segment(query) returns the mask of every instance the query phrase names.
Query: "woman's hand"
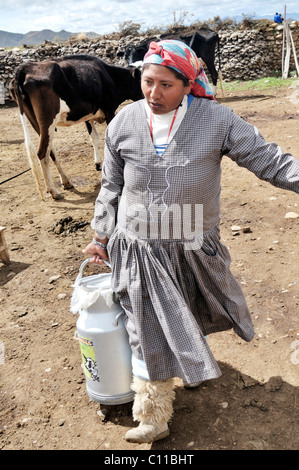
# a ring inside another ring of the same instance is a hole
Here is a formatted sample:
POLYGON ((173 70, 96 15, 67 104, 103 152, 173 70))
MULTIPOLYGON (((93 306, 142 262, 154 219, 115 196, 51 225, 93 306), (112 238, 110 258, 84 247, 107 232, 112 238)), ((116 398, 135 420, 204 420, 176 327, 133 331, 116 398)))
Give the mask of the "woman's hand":
MULTIPOLYGON (((88 254, 92 255, 91 260, 90 258, 90 263, 94 263, 100 265, 104 265, 104 261, 103 260, 109 261, 109 259, 108 254, 106 249, 96 244, 93 241, 87 245, 82 251, 83 254, 88 254)), ((104 240, 100 240, 95 237, 95 240, 98 241, 104 245, 108 244, 108 240, 106 237, 104 240)))

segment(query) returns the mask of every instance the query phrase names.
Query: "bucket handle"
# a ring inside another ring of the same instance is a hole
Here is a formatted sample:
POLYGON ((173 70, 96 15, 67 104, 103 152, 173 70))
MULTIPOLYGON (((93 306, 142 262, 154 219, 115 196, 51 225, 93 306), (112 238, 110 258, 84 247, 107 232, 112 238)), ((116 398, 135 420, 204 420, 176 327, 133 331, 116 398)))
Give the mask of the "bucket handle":
MULTIPOLYGON (((82 277, 84 267, 89 263, 91 258, 88 258, 82 263, 79 269, 79 273, 76 279, 75 284, 78 284, 82 277)), ((111 268, 111 264, 105 260, 103 258, 103 262, 110 268, 111 268)))
POLYGON ((118 325, 118 321, 121 315, 123 315, 124 312, 119 312, 121 313, 117 314, 112 324, 113 324, 113 326, 117 327, 118 325))

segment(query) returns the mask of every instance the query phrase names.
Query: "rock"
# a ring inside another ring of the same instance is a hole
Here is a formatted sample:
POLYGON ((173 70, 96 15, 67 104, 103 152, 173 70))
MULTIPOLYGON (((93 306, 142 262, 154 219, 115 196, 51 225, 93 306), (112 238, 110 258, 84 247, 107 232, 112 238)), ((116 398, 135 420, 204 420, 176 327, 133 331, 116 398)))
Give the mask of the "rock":
POLYGON ((220 403, 220 406, 224 409, 226 409, 228 407, 228 403, 227 402, 224 402, 220 403))
POLYGON ((298 218, 299 216, 299 214, 298 214, 294 212, 288 212, 285 216, 285 218, 298 218))
POLYGON ((55 234, 59 234, 63 232, 63 226, 61 224, 57 224, 54 228, 54 230, 53 230, 55 234))
POLYGON ((252 387, 258 384, 259 382, 253 378, 249 376, 244 375, 246 374, 241 374, 240 377, 241 384, 240 384, 239 388, 247 388, 252 387))
POLYGON ((259 408, 262 411, 266 411, 269 409, 261 403, 258 399, 252 399, 246 398, 248 399, 245 399, 242 405, 244 407, 250 406, 259 408))
POLYGON ((265 389, 270 392, 274 392, 278 390, 282 387, 283 383, 283 379, 279 376, 273 376, 275 377, 271 377, 268 382, 265 386, 265 389))
POLYGON ((188 448, 193 447, 195 443, 194 441, 190 441, 187 445, 188 448))
POLYGON ((53 283, 61 277, 60 275, 54 275, 56 276, 51 276, 49 280, 49 283, 53 284, 51 283, 53 283))
POLYGON ((231 230, 235 232, 236 231, 240 231, 241 229, 241 227, 236 225, 232 225, 234 226, 231 226, 231 230))
POLYGON ((98 409, 97 414, 101 421, 104 421, 106 418, 107 413, 108 415, 108 410, 104 408, 99 410, 98 409))
POLYGON ((66 293, 62 293, 60 294, 56 297, 60 300, 62 300, 67 297, 67 294, 66 293))

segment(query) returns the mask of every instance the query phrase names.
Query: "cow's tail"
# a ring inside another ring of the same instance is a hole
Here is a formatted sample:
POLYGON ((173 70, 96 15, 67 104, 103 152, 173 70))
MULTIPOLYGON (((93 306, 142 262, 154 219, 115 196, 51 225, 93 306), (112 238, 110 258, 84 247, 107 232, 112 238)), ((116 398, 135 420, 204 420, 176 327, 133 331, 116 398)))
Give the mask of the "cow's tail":
POLYGON ((42 182, 43 178, 42 171, 37 153, 35 148, 32 142, 30 134, 28 127, 28 121, 26 116, 23 112, 20 116, 23 128, 25 141, 25 145, 27 153, 29 164, 30 166, 36 181, 37 188, 40 194, 42 201, 44 198, 42 187, 42 182))
POLYGON ((25 75, 23 69, 22 71, 22 66, 21 66, 16 69, 15 75, 10 84, 10 88, 9 90, 11 95, 13 99, 17 104, 19 108, 21 114, 25 113, 24 112, 23 105, 23 99, 24 97, 22 87, 25 79, 25 75))
POLYGON ((24 74, 22 74, 22 69, 18 69, 15 77, 12 81, 10 87, 10 92, 12 97, 18 105, 20 113, 20 117, 23 129, 24 135, 26 152, 27 152, 28 161, 34 176, 38 190, 42 200, 44 200, 44 196, 42 188, 42 184, 43 178, 42 171, 37 153, 35 148, 32 142, 30 134, 28 127, 28 121, 25 113, 23 104, 24 96, 23 88, 22 88, 25 78, 24 74))
POLYGON ((218 36, 218 79, 219 81, 222 94, 222 96, 224 95, 223 88, 223 78, 221 68, 221 56, 220 43, 220 39, 218 36))

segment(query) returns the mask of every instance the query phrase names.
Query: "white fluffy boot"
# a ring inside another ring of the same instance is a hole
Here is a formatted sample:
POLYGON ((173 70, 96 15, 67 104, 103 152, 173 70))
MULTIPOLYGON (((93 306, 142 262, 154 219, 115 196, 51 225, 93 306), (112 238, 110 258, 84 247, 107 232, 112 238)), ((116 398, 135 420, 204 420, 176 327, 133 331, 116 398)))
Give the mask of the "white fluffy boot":
POLYGON ((149 443, 168 437, 169 433, 168 423, 173 413, 173 409, 172 404, 175 397, 174 386, 174 379, 151 382, 134 377, 132 388, 136 393, 133 406, 133 419, 140 422, 139 426, 128 431, 125 437, 128 442, 149 443))

